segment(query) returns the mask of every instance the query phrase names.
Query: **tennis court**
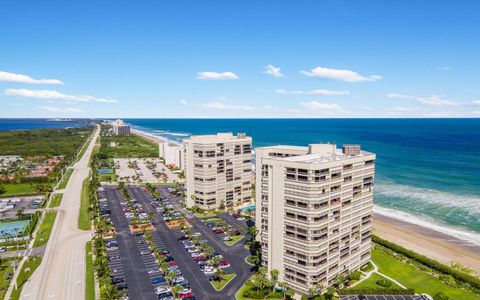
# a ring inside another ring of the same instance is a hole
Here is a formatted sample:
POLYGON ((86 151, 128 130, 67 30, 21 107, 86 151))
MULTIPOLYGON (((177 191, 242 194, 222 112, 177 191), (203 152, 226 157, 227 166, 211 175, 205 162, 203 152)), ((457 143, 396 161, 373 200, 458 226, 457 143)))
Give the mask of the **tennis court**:
POLYGON ((30 220, 17 220, 19 221, 14 221, 0 222, 0 238, 22 236, 28 226, 30 220))

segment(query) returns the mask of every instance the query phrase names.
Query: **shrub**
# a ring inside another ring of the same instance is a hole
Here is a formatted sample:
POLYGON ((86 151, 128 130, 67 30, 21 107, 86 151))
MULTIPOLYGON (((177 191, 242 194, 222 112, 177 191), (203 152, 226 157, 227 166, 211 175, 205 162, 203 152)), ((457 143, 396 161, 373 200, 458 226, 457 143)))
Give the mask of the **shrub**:
POLYGON ((389 249, 401 254, 434 270, 443 274, 450 275, 457 280, 469 284, 475 288, 480 290, 480 279, 470 275, 466 274, 446 265, 445 265, 427 257, 385 240, 384 240, 374 235, 372 237, 372 241, 389 249))
POLYGON ((361 272, 357 271, 353 272, 349 274, 349 279, 352 280, 359 280, 361 276, 361 272))
POLYGON ((343 289, 338 291, 339 295, 414 295, 415 291, 412 289, 386 289, 364 288, 354 288, 352 289, 343 289))
POLYGON ((384 279, 379 279, 381 280, 376 281, 376 284, 383 287, 387 288, 391 287, 392 283, 388 280, 384 279))
POLYGON ((434 300, 447 300, 450 298, 442 292, 440 292, 434 295, 434 300))

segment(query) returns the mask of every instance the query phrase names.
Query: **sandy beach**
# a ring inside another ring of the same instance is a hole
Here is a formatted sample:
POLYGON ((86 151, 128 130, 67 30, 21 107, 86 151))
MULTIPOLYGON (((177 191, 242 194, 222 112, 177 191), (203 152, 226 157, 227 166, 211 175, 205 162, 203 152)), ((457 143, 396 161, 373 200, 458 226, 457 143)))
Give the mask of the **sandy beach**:
POLYGON ((378 214, 374 214, 373 231, 378 236, 424 255, 448 265, 452 262, 457 262, 463 265, 471 268, 480 273, 480 246, 475 245, 446 234, 411 223, 406 222, 393 218, 378 214))
MULTIPOLYGON (((403 246, 407 248, 448 265, 453 262, 458 262, 475 270, 480 273, 480 246, 472 244, 447 234, 424 227, 413 223, 407 222, 381 214, 375 213, 374 215, 373 232, 380 237, 403 246)), ((161 137, 153 135, 137 130, 132 130, 133 133, 155 142, 171 142, 161 137)))

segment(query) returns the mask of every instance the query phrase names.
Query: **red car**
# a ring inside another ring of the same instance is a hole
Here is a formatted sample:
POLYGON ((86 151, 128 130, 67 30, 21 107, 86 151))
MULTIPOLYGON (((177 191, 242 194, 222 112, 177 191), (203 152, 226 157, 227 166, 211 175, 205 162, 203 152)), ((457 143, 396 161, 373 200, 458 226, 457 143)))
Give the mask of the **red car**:
POLYGON ((185 294, 181 294, 181 297, 182 299, 187 298, 193 297, 193 294, 192 293, 189 293, 185 294))
POLYGON ((204 261, 207 259, 203 256, 199 256, 192 258, 196 261, 204 261))
POLYGON ((169 262, 169 265, 170 267, 178 265, 175 263, 177 262, 171 261, 173 262, 169 262))
POLYGON ((216 229, 218 230, 214 230, 214 233, 218 234, 222 234, 225 232, 221 229, 216 229))

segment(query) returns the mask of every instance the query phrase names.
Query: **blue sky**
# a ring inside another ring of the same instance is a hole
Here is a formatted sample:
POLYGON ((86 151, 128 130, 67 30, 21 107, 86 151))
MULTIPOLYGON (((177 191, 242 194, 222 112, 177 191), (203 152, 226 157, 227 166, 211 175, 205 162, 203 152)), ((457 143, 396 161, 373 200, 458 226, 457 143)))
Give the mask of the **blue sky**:
POLYGON ((222 117, 480 117, 480 27, 478 23, 479 1, 243 1, 2 1, 0 8, 0 117, 138 117, 165 118, 188 117, 216 118, 222 117))

